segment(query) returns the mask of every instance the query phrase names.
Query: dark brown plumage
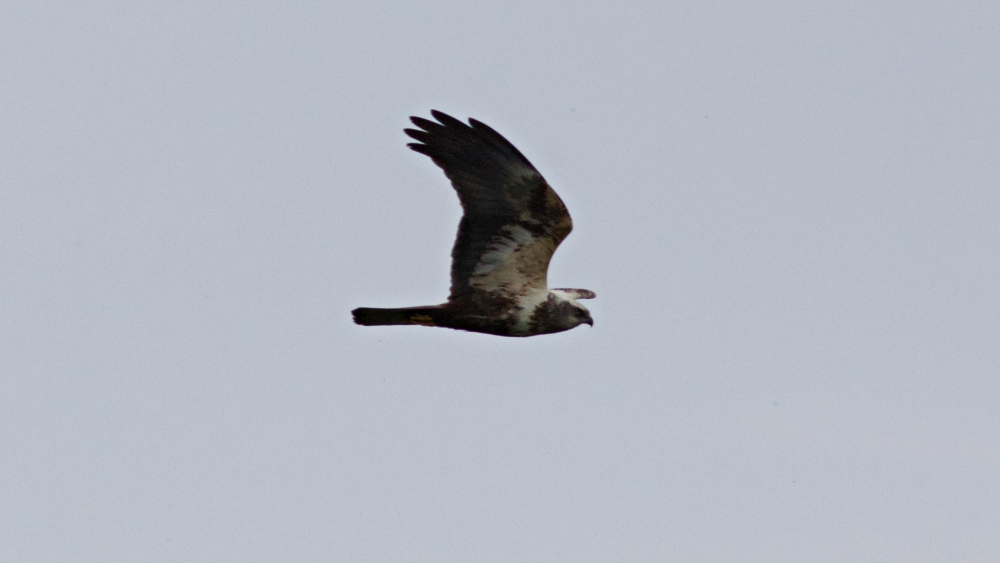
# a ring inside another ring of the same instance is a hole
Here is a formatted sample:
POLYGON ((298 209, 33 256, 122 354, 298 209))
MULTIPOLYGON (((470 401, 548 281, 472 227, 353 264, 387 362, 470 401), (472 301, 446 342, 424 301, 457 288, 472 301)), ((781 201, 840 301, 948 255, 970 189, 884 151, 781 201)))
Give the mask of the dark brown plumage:
POLYGON ((451 291, 448 301, 442 305, 396 309, 357 308, 353 312, 355 322, 366 326, 406 324, 437 326, 509 336, 528 336, 567 330, 582 323, 593 324, 588 311, 575 300, 595 297, 592 291, 571 289, 547 289, 547 269, 554 251, 572 229, 572 222, 563 202, 526 158, 502 136, 487 125, 473 119, 467 124, 439 111, 431 111, 436 121, 415 117, 410 120, 420 129, 405 129, 406 134, 418 141, 407 146, 428 156, 443 170, 457 192, 464 211, 452 252, 451 291))

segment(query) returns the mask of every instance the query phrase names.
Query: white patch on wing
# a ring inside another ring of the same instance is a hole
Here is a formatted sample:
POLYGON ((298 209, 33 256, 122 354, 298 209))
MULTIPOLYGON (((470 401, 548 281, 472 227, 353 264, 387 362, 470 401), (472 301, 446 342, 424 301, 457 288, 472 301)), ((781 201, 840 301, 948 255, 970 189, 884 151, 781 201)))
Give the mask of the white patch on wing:
POLYGON ((518 225, 507 225, 502 228, 500 236, 495 239, 481 257, 472 273, 473 277, 486 275, 505 262, 520 247, 533 241, 534 237, 531 232, 518 225))
POLYGON ((575 302, 576 296, 570 293, 563 290, 557 289, 552 289, 548 291, 557 297, 561 301, 570 301, 575 302))
POLYGON ((583 289, 561 288, 555 288, 550 290, 550 292, 562 298, 565 298, 570 300, 585 299, 591 299, 596 297, 596 294, 592 291, 583 289))

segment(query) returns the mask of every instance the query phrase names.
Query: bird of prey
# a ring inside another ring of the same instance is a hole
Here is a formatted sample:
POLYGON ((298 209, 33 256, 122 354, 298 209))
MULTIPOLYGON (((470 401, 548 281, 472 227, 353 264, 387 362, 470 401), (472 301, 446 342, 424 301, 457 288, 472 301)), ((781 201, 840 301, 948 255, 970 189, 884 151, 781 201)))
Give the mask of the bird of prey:
POLYGON ((464 211, 452 252, 451 291, 447 302, 439 305, 384 309, 363 307, 352 310, 354 321, 360 325, 412 325, 435 326, 497 335, 522 337, 566 331, 584 323, 593 326, 590 312, 576 300, 594 298, 596 293, 583 289, 548 289, 547 270, 553 253, 572 228, 570 215, 560 198, 528 160, 506 139, 484 123, 471 118, 467 124, 440 111, 432 110, 431 114, 437 121, 411 116, 412 123, 420 129, 404 129, 405 134, 418 141, 407 145, 413 150, 428 156, 442 169, 455 188, 464 211))

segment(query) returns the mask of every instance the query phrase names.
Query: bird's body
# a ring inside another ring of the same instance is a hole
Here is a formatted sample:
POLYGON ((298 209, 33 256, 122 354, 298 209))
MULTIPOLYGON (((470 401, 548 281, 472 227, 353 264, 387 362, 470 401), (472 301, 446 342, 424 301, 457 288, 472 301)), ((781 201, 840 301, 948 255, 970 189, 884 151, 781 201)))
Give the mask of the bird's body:
POLYGON ((389 309, 361 308, 353 310, 354 322, 365 326, 410 324, 444 327, 505 336, 528 336, 564 331, 584 323, 593 324, 590 314, 576 299, 594 298, 594 292, 577 289, 548 289, 547 270, 553 252, 572 229, 572 222, 563 202, 522 154, 501 135, 481 122, 471 119, 468 125, 444 113, 431 111, 436 122, 417 117, 410 118, 419 129, 406 129, 405 133, 420 142, 409 144, 410 148, 430 157, 448 176, 457 192, 464 210, 452 256, 452 285, 449 300, 441 305, 389 309))

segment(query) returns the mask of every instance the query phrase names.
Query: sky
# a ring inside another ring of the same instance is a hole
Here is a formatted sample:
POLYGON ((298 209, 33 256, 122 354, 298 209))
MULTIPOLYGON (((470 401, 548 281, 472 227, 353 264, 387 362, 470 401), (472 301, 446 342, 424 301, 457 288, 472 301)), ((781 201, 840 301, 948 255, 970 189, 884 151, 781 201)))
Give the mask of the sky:
POLYGON ((1000 555, 1000 4, 983 0, 503 2, 145 2, 10 0, 0 16, 0 546, 0 561, 24 562, 820 562, 996 562, 1000 555), (358 327, 351 322, 351 308, 438 304, 448 296, 450 250, 461 211, 451 186, 429 159, 405 148, 408 117, 433 109, 490 124, 519 148, 563 198, 576 225, 549 267, 551 285, 592 289, 594 326, 524 340, 421 327, 358 327))

